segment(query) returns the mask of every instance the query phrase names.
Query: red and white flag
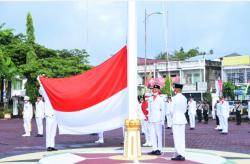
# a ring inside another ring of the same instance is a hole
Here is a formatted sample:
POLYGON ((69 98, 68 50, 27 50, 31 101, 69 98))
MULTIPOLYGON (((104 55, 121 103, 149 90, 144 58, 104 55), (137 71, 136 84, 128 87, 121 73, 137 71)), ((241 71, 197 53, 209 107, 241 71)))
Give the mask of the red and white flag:
POLYGON ((111 130, 122 127, 126 118, 128 117, 128 99, 127 76, 127 47, 125 46, 118 52, 108 60, 90 70, 79 75, 63 78, 54 78, 38 77, 41 85, 45 91, 45 96, 48 96, 50 102, 55 112, 55 114, 59 127, 60 134, 85 134, 94 133, 111 130))

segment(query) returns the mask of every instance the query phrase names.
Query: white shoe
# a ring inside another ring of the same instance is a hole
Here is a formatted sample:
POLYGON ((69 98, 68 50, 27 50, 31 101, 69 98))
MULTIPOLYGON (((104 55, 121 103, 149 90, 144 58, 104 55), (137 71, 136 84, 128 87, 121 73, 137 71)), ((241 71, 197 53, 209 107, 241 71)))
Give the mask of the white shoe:
POLYGON ((96 141, 95 142, 95 143, 102 144, 104 143, 104 140, 100 139, 96 141))
POLYGON ((23 137, 30 136, 30 134, 26 133, 22 135, 23 137))
POLYGON ((149 146, 147 142, 142 145, 144 146, 149 146))
POLYGON ((217 130, 221 127, 217 126, 217 127, 213 129, 217 130))

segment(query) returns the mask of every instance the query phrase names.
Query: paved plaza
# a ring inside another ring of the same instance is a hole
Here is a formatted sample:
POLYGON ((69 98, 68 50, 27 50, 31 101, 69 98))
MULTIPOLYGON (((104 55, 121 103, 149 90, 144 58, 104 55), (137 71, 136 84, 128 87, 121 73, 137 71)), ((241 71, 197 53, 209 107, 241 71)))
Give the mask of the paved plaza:
MULTIPOLYGON (((13 160, 19 163, 22 162, 36 162, 43 157, 55 153, 73 153, 73 156, 77 156, 87 159, 95 159, 93 153, 97 152, 102 158, 106 158, 108 152, 112 156, 118 156, 122 154, 122 144, 123 140, 122 133, 122 128, 104 133, 105 144, 95 144, 94 142, 99 137, 96 135, 57 135, 56 140, 56 147, 61 151, 53 152, 46 152, 45 145, 45 137, 35 137, 37 131, 34 118, 32 121, 32 136, 28 137, 22 137, 23 131, 23 123, 22 119, 12 119, 10 120, 0 120, 0 134, 1 138, 0 143, 0 158, 2 158, 1 164, 5 160, 2 159, 15 159, 11 157, 16 155, 15 160, 13 160), (28 156, 21 156, 28 153, 34 153, 38 156, 34 156, 30 161, 28 156), (18 156, 22 160, 18 162, 18 156)), ((222 154, 221 156, 225 157, 225 152, 226 152, 242 153, 235 156, 231 153, 231 155, 226 155, 228 159, 242 161, 239 163, 250 163, 250 132, 250 125, 248 121, 244 121, 241 126, 235 125, 235 121, 229 121, 229 135, 222 135, 218 130, 214 130, 215 124, 215 120, 209 120, 209 124, 196 123, 196 130, 190 130, 188 125, 186 128, 186 138, 187 156, 194 157, 192 156, 197 156, 197 153, 204 152, 207 154, 222 154)), ((165 129, 166 141, 165 139, 166 146, 164 150, 165 153, 155 161, 151 161, 151 163, 164 163, 164 160, 169 160, 173 152, 173 141, 171 131, 171 129, 165 129)), ((143 155, 152 150, 149 148, 143 148, 143 155)), ((196 163, 198 162, 193 162, 187 159, 185 163, 196 163)), ((112 163, 109 157, 106 163, 112 163)), ((142 134, 142 141, 144 144, 144 137, 142 134)), ((127 163, 123 161, 117 163, 127 163)), ((201 160, 200 163, 204 163, 201 160)), ((97 162, 98 158, 96 158, 97 162)))

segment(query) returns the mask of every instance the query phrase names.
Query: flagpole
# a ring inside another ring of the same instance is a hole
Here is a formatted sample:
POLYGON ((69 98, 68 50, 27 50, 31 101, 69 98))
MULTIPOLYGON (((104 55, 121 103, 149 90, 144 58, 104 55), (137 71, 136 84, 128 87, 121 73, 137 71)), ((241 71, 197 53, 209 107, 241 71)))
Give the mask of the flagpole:
POLYGON ((137 70, 137 39, 136 18, 136 0, 128 0, 128 53, 127 57, 128 67, 127 69, 128 87, 129 118, 125 120, 125 126, 124 147, 124 157, 128 159, 138 159, 141 155, 140 129, 140 122, 137 118, 137 70))

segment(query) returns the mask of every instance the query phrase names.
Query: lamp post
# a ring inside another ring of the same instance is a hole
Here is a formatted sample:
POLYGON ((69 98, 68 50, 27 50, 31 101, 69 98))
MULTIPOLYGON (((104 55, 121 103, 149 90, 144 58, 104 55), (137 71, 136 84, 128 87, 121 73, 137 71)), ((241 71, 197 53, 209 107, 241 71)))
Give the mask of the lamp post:
POLYGON ((144 41, 145 45, 144 54, 145 52, 144 56, 145 54, 144 59, 144 84, 146 84, 146 79, 147 63, 147 19, 151 16, 156 14, 160 15, 158 14, 163 14, 163 12, 159 12, 147 13, 147 10, 145 9, 144 24, 145 28, 145 32, 144 35, 145 33, 144 37, 145 35, 144 41))

